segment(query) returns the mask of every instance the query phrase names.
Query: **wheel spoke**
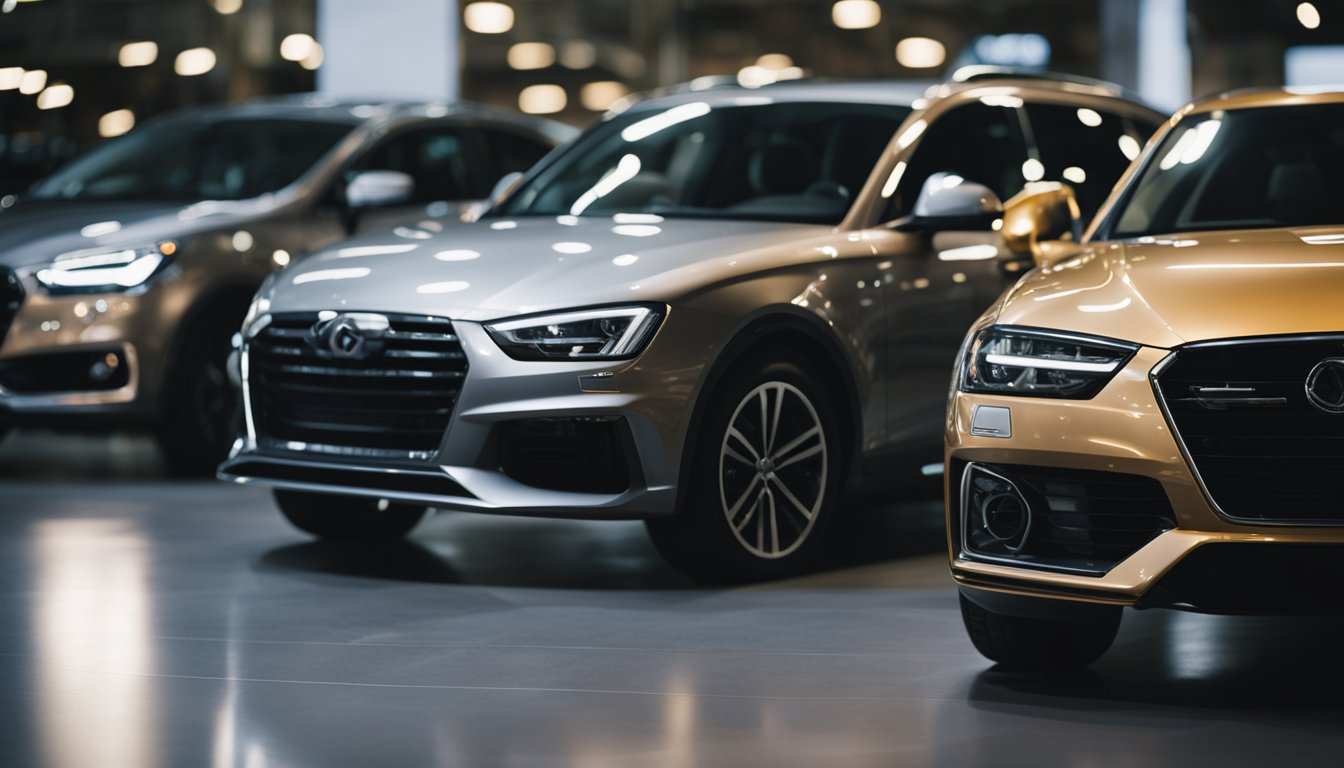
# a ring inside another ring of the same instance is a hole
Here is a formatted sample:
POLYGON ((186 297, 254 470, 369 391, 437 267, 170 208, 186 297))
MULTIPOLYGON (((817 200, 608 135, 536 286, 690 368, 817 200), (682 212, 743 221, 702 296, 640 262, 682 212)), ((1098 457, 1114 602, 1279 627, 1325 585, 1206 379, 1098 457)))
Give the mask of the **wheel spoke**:
POLYGON ((768 405, 770 388, 766 387, 762 387, 759 395, 760 415, 760 425, 761 455, 766 456, 770 455, 771 436, 770 431, 770 422, 768 418, 768 405))
POLYGON ((797 448, 811 438, 821 434, 821 427, 817 424, 799 436, 774 453, 773 458, 778 462, 776 466, 785 466, 784 462, 789 453, 797 448))
POLYGON ((779 530, 776 506, 774 494, 769 491, 767 482, 767 489, 765 492, 769 502, 770 523, 772 542, 772 552, 777 553, 781 551, 779 540, 779 530))
POLYGON ((780 462, 775 465, 776 471, 812 457, 824 451, 824 445, 819 443, 801 452, 795 454, 786 460, 780 462))
MULTIPOLYGON (((764 551, 764 545, 765 513, 762 509, 761 514, 757 515, 756 534, 756 547, 758 551, 764 551)), ((767 492, 763 491, 757 498, 755 508, 761 507, 767 492)))
POLYGON ((744 492, 732 506, 727 511, 727 515, 730 522, 736 519, 738 513, 742 506, 752 494, 758 484, 760 479, 758 475, 754 475, 751 481, 744 492))
POLYGON ((725 455, 730 457, 739 462, 753 468, 756 466, 756 462, 744 456, 733 448, 725 445, 724 450, 725 455))
POLYGON ((796 497, 778 477, 772 477, 775 486, 782 494, 785 498, 804 519, 810 521, 813 515, 812 511, 809 509, 800 501, 796 497))
POLYGON ((735 439, 748 451, 753 460, 752 464, 760 460, 761 455, 744 435, 735 427, 729 427, 728 437, 735 439))
POLYGON ((782 387, 777 387, 776 393, 775 405, 766 443, 765 455, 771 455, 775 442, 778 437, 779 427, 785 391, 782 387))

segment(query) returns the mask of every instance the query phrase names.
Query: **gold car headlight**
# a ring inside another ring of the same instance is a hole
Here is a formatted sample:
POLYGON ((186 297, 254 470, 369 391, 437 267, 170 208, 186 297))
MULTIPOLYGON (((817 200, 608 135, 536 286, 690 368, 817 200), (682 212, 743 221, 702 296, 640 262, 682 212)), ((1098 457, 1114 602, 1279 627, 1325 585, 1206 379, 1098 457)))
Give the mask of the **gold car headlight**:
POLYGON ((994 394, 1077 399, 1086 399, 1095 396, 1138 350, 1138 345, 1115 340, 1011 326, 991 326, 977 332, 963 359, 960 387, 962 391, 994 394))

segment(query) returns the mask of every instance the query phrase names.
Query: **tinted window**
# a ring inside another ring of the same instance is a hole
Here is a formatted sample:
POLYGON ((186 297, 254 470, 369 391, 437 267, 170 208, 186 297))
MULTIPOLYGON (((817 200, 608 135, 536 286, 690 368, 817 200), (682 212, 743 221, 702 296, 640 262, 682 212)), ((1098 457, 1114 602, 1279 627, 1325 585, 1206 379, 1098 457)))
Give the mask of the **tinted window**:
POLYGON ((481 133, 488 148, 491 165, 488 181, 492 184, 506 174, 513 172, 524 172, 530 168, 551 149, 550 145, 538 139, 510 131, 491 128, 482 128, 481 133))
POLYGON ((1249 109, 1189 115, 1170 131, 1147 160, 1143 172, 1130 187, 1117 215, 1114 237, 1129 237, 1201 230, 1344 224, 1344 104, 1249 109))
POLYGON ((1101 206, 1115 184, 1156 127, 1153 123, 1125 118, 1106 112, 1086 107, 1046 104, 1028 104, 1025 108, 1029 119, 1033 140, 1044 168, 1043 180, 1064 182, 1074 187, 1084 220, 1089 220, 1101 206))
POLYGON ((1023 165, 1027 158, 1020 132, 1016 110, 1006 107, 973 104, 957 107, 935 120, 921 136, 898 187, 887 219, 893 219, 910 213, 926 179, 936 172, 951 172, 967 180, 986 185, 1004 201, 1022 189, 1025 183, 1023 165))
POLYGON ((498 212, 504 215, 608 214, 618 212, 647 212, 671 217, 685 216, 839 223, 908 109, 897 106, 839 103, 710 104, 695 101, 660 111, 636 110, 602 122, 568 147, 558 158, 506 201, 498 212))
POLYGON ((280 189, 298 179, 354 128, 350 125, 289 120, 226 120, 210 122, 175 121, 151 126, 101 146, 85 154, 34 187, 32 198, 89 198, 203 200, 233 200, 254 197, 280 189))
POLYGON ((415 185, 413 196, 406 202, 413 204, 467 199, 478 196, 470 185, 465 149, 465 138, 460 130, 440 128, 409 130, 393 134, 354 163, 347 172, 347 180, 360 171, 381 170, 402 172, 412 177, 415 185))

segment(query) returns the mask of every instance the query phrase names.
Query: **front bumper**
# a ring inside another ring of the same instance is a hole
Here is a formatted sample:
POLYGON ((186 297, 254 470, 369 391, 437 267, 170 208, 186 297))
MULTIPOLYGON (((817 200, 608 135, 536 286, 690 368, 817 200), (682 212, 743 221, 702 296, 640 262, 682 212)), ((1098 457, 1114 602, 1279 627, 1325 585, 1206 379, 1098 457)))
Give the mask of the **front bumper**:
MULTIPOLYGON (((1083 401, 954 393, 949 405, 946 438, 948 544, 953 578, 966 592, 1020 597, 1028 604, 1040 599, 1140 607, 1160 606, 1229 613, 1312 612, 1313 605, 1338 610, 1325 595, 1335 586, 1315 581, 1326 576, 1317 564, 1330 552, 1337 561, 1344 552, 1344 529, 1337 527, 1244 524, 1228 520, 1216 512, 1191 471, 1154 394, 1148 375, 1168 354, 1166 350, 1144 347, 1098 396, 1083 401), (970 464, 1015 465, 1126 474, 1159 482, 1174 514, 1175 527, 1159 533, 1129 555, 1098 574, 1070 573, 989 560, 967 551, 960 536, 964 523, 955 468, 970 464), (1012 435, 1006 438, 970 434, 976 408, 986 405, 1009 409, 1012 435), (1285 566, 1294 561, 1305 564, 1301 570, 1285 566), (1314 582, 1318 590, 1301 599, 1314 582), (1224 571, 1236 578, 1221 578, 1224 571)), ((1022 613, 1038 613, 1037 604, 1022 613)))
MULTIPOLYGON (((649 350, 639 360, 610 363, 533 362, 513 360, 503 353, 479 324, 456 320, 453 325, 469 365, 441 443, 430 455, 393 457, 344 452, 266 438, 249 408, 247 429, 218 473, 222 480, 298 490, 366 496, 455 510, 552 517, 607 519, 642 519, 671 515, 674 509, 677 473, 692 392, 700 366, 660 356, 659 349, 676 350, 675 331, 665 326, 649 350), (628 484, 609 492, 582 492, 524 482, 502 462, 498 444, 507 425, 540 421, 598 421, 615 425, 628 484)), ((250 387, 248 349, 241 364, 245 387, 250 387)))

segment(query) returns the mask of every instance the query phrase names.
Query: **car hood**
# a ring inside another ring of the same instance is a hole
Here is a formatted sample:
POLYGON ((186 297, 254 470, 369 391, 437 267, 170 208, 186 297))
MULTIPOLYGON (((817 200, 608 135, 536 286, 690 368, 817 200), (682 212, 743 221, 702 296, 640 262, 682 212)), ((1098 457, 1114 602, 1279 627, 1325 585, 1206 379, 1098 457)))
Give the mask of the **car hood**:
POLYGON ((17 268, 47 265, 58 255, 96 248, 134 247, 227 226, 250 218, 270 208, 268 203, 259 199, 234 202, 203 202, 192 204, 137 203, 133 202, 40 201, 20 204, 0 212, 0 266, 17 268))
POLYGON ((1007 296, 997 316, 998 323, 1061 329, 1161 347, 1211 339, 1344 330, 1344 227, 1298 229, 1250 230, 1189 234, 1087 246, 1082 253, 1051 268, 1031 271, 1007 296))
POLYGON ((811 240, 834 231, 829 227, 781 223, 683 219, 634 216, 489 219, 436 232, 404 226, 387 235, 356 238, 316 254, 277 276, 263 293, 273 312, 336 309, 410 312, 479 321, 533 312, 629 301, 661 301, 766 264, 783 266, 791 254, 808 259, 811 240))

